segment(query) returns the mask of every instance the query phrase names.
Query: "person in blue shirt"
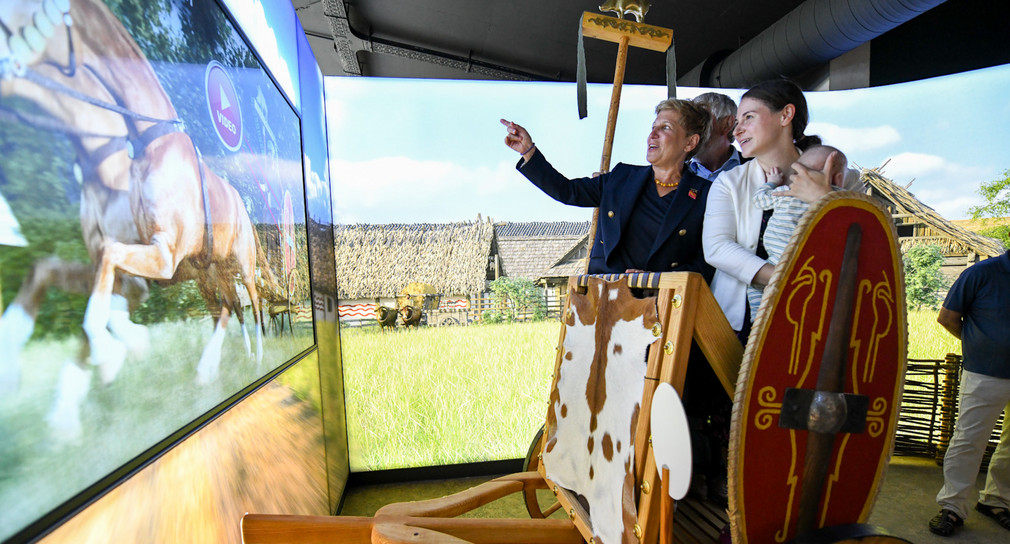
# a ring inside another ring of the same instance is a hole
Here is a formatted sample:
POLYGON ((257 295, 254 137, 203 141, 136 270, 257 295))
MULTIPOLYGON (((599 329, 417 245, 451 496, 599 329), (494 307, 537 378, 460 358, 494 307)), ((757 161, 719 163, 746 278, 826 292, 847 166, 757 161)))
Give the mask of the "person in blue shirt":
POLYGON ((733 168, 741 163, 741 157, 736 148, 732 145, 734 140, 733 132, 736 122, 737 105, 731 98, 721 93, 708 92, 697 96, 693 99, 694 103, 702 105, 708 109, 711 115, 711 128, 709 137, 701 143, 697 152, 691 159, 688 167, 691 171, 699 176, 712 181, 722 172, 733 168))
MULTIPOLYGON (((976 477, 991 433, 1001 413, 1010 418, 1010 288, 1010 250, 1000 256, 977 263, 962 272, 951 288, 938 315, 937 321, 962 342, 963 361, 958 420, 943 463, 944 483, 936 499, 942 510, 928 522, 930 531, 941 536, 951 536, 965 521, 975 488, 976 477)), ((1010 422, 1005 418, 999 443, 990 460, 985 487, 979 494, 975 510, 996 521, 1002 528, 1010 530, 1010 422)))

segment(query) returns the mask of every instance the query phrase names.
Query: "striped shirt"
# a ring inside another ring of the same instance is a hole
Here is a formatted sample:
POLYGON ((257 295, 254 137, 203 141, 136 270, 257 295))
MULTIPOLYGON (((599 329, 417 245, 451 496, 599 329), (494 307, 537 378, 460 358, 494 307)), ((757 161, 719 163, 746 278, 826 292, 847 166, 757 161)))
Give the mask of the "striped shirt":
MULTIPOLYGON (((774 210, 763 236, 763 243, 767 253, 768 264, 777 265, 801 217, 809 208, 809 204, 797 198, 790 196, 777 196, 773 194, 789 190, 788 186, 777 186, 772 183, 766 183, 756 190, 753 196, 753 202, 756 207, 763 210, 774 210)), ((756 316, 762 296, 763 289, 748 285, 747 297, 751 312, 752 319, 756 316)), ((840 187, 832 186, 832 190, 844 190, 840 187)))

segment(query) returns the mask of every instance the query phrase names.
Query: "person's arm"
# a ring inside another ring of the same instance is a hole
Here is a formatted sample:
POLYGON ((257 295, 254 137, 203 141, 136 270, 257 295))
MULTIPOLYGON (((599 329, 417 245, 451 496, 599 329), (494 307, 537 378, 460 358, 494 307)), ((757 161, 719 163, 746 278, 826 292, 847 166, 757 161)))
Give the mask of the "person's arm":
POLYGON ((768 285, 773 274, 774 270, 774 266, 766 262, 761 267, 754 276, 750 282, 750 284, 756 287, 762 288, 768 285))
POLYGON ((543 192, 555 200, 564 204, 582 207, 600 207, 603 197, 603 188, 611 174, 602 174, 598 176, 573 179, 568 178, 556 170, 547 160, 538 148, 534 148, 531 156, 527 161, 517 164, 518 171, 543 192))
POLYGON ((961 339, 963 327, 963 314, 961 313, 950 310, 945 307, 941 307, 937 317, 937 322, 955 337, 961 339))
POLYGON ((778 186, 771 182, 768 182, 757 189, 754 193, 752 200, 753 204, 759 209, 764 210, 769 210, 774 209, 776 198, 773 194, 773 192, 778 186))
MULTIPOLYGON (((728 183, 722 182, 724 174, 717 179, 710 189, 706 206, 702 237, 704 259, 716 269, 728 274, 746 284, 751 284, 766 261, 755 255, 753 248, 746 248, 738 242, 736 207, 734 206, 732 190, 728 183)), ((739 210, 744 214, 749 210, 739 210)))
POLYGON ((562 203, 582 207, 599 207, 605 175, 596 174, 592 177, 570 180, 553 168, 536 146, 527 130, 513 122, 501 118, 500 123, 506 127, 505 145, 523 156, 515 167, 536 186, 549 196, 562 203))

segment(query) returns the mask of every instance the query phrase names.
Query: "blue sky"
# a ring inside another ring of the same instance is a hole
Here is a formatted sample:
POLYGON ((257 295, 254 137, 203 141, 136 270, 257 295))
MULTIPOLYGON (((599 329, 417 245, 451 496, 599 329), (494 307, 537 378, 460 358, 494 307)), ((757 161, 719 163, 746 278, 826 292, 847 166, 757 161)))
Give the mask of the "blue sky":
MULTIPOLYGON (((611 89, 609 85, 589 85, 589 118, 578 120, 574 83, 521 83, 326 77, 325 82, 330 165, 336 223, 444 222, 474 219, 478 216, 510 221, 587 220, 592 211, 560 205, 534 188, 514 168, 518 155, 503 144, 505 131, 498 120, 504 117, 525 126, 553 165, 571 178, 598 170, 611 89)), ((980 182, 993 180, 1010 167, 1010 154, 1005 152, 1010 133, 1010 101, 1005 100, 1005 89, 1010 87, 1010 65, 887 87, 807 94, 812 119, 808 133, 821 135, 825 142, 844 150, 854 165, 873 169, 889 161, 882 173, 908 189, 948 219, 967 218, 967 207, 980 202, 977 192, 980 182)), ((645 143, 656 105, 665 95, 665 86, 624 86, 612 161, 645 164, 645 143)), ((688 98, 706 90, 680 87, 677 96, 688 98)), ((721 90, 737 100, 743 90, 721 90)))
POLYGON ((256 50, 270 68, 283 91, 300 111, 300 101, 297 72, 297 48, 296 31, 300 31, 296 24, 296 15, 290 5, 273 2, 264 3, 260 0, 224 0, 233 16, 237 20, 256 50))

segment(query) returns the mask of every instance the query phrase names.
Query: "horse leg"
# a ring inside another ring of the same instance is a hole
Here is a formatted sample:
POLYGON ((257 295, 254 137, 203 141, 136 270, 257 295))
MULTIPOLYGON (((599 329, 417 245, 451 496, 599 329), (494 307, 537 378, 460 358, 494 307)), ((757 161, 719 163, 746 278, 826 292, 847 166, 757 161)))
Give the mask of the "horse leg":
MULTIPOLYGON (((134 222, 127 191, 113 189, 94 179, 86 179, 81 188, 80 220, 83 238, 93 260, 99 262, 101 249, 106 234, 118 241, 136 243, 140 239, 134 222)), ((148 328, 130 321, 129 316, 147 297, 149 292, 147 281, 117 271, 111 301, 109 328, 114 337, 125 344, 130 352, 143 356, 149 348, 148 328)), ((103 380, 107 383, 115 376, 103 375, 103 380)), ((110 160, 102 163, 101 167, 109 166, 110 160)))
MULTIPOLYGON (((129 352, 141 357, 146 354, 150 346, 148 330, 146 326, 132 322, 130 318, 130 312, 146 299, 148 294, 148 286, 145 280, 132 276, 118 274, 116 286, 110 300, 109 330, 116 339, 125 344, 129 352)), ((115 376, 109 377, 103 376, 103 383, 110 383, 115 376)))
POLYGON ((171 237, 159 232, 153 236, 150 245, 129 245, 116 242, 106 242, 99 253, 98 265, 94 286, 85 311, 83 328, 90 344, 91 364, 101 367, 109 365, 108 369, 103 369, 103 375, 115 375, 123 363, 126 353, 126 346, 111 334, 109 328, 112 310, 112 294, 117 270, 136 276, 158 280, 169 280, 173 276, 176 266, 172 259, 173 253, 166 240, 171 237))
POLYGON ((256 361, 258 365, 262 362, 263 354, 262 314, 260 312, 260 302, 256 288, 253 274, 243 274, 243 282, 249 294, 256 334, 256 361))
POLYGON ((197 367, 197 383, 200 385, 206 385, 212 382, 216 378, 219 367, 223 342, 225 335, 225 331, 230 314, 230 310, 228 304, 223 304, 221 307, 220 317, 217 322, 214 332, 211 339, 205 347, 197 367))
MULTIPOLYGON (((64 443, 76 441, 82 435, 82 429, 80 419, 80 407, 90 388, 91 372, 89 368, 67 360, 62 368, 58 378, 56 395, 52 406, 46 417, 46 421, 49 427, 51 436, 58 442, 64 443)), ((86 349, 82 344, 82 351, 86 349)))
POLYGON ((255 272, 257 240, 251 225, 247 219, 240 225, 238 238, 234 250, 239 267, 240 275, 250 300, 256 333, 256 361, 258 366, 262 361, 263 355, 263 332, 262 315, 260 307, 261 303, 256 285, 256 276, 255 272))
POLYGON ((237 293, 236 286, 232 278, 233 274, 226 274, 226 276, 220 283, 219 290, 222 295, 223 303, 229 305, 232 314, 238 319, 242 333, 247 356, 252 357, 252 351, 249 336, 245 326, 243 307, 237 293))
POLYGON ((15 299, 6 309, 0 319, 0 353, 5 355, 0 363, 0 394, 7 394, 17 390, 20 376, 19 355, 32 335, 38 311, 50 286, 56 286, 67 292, 86 293, 90 291, 94 268, 91 264, 65 261, 54 256, 34 262, 15 299))
MULTIPOLYGON (((232 291, 235 295, 235 299, 231 301, 231 310, 238 320, 242 334, 247 356, 252 357, 251 343, 245 322, 244 312, 244 308, 240 299, 235 291, 233 286, 232 291)), ((222 287, 222 292, 226 292, 227 287, 222 287)))

